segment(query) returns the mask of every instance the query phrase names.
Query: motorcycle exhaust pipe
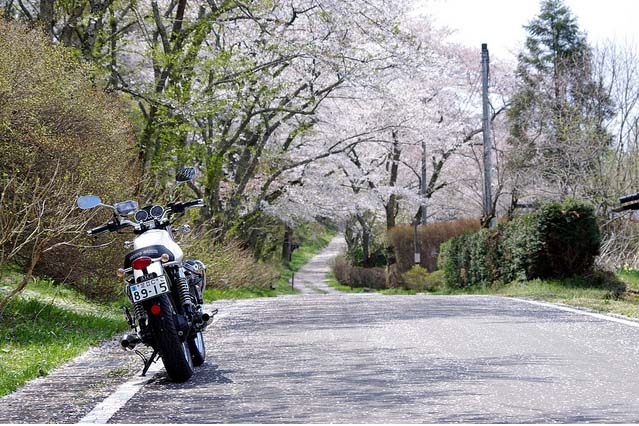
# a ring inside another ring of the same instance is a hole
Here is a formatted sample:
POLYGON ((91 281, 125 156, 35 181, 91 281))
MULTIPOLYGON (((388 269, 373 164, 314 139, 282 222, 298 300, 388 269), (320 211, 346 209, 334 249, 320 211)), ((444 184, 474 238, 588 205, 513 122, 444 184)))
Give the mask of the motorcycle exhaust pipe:
POLYGON ((141 339, 136 335, 131 334, 126 336, 122 339, 120 343, 124 350, 128 349, 132 350, 139 343, 141 343, 141 339))
POLYGON ((201 318, 203 323, 207 323, 210 319, 211 318, 209 314, 207 313, 203 313, 201 318))

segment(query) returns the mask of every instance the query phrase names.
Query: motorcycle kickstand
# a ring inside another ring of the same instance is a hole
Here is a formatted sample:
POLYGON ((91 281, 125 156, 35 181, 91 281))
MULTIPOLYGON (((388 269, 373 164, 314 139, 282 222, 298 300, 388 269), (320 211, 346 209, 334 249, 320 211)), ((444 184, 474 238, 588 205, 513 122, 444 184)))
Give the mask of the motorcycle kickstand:
POLYGON ((150 358, 147 359, 143 354, 139 353, 137 354, 142 357, 144 363, 144 367, 142 372, 141 375, 143 377, 145 376, 152 363, 156 361, 155 360, 158 354, 158 350, 154 350, 150 358))

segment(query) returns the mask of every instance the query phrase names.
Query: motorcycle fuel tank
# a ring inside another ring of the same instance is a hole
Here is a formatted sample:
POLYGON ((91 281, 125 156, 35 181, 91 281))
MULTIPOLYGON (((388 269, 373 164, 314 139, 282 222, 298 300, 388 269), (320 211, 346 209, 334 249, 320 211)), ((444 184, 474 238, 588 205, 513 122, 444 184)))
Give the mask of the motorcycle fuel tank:
POLYGON ((173 254, 175 261, 182 261, 183 255, 183 251, 173 239, 169 231, 160 229, 153 229, 155 230, 150 230, 138 236, 134 241, 133 249, 136 250, 151 246, 158 245, 163 246, 173 254))

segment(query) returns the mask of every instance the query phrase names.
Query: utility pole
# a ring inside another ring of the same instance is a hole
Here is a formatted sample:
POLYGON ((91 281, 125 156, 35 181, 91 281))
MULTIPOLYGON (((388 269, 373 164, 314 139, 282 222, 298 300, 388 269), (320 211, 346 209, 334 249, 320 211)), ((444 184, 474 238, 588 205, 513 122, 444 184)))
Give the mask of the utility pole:
POLYGON ((421 197, 421 224, 424 225, 426 224, 427 214, 427 198, 426 169, 426 161, 427 163, 426 154, 426 144, 425 140, 422 140, 422 156, 421 179, 421 189, 420 193, 421 197))
POLYGON ((490 134, 490 109, 488 93, 489 71, 489 54, 487 44, 483 43, 481 52, 482 70, 482 93, 483 115, 482 123, 483 137, 483 166, 484 172, 483 195, 483 202, 484 214, 486 218, 490 218, 490 227, 493 227, 492 195, 492 191, 491 184, 492 180, 491 176, 492 160, 491 156, 492 152, 492 146, 490 134))

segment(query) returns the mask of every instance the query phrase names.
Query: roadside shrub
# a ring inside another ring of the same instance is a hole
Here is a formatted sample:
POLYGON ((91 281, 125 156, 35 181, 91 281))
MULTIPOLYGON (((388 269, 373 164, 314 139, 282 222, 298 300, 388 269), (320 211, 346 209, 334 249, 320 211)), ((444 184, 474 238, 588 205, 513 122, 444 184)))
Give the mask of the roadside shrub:
POLYGON ((561 204, 549 204, 532 214, 516 218, 506 224, 501 224, 494 230, 483 229, 475 233, 456 237, 442 245, 439 261, 440 268, 444 270, 444 279, 447 287, 460 288, 503 281, 528 280, 539 278, 567 277, 587 274, 591 272, 595 257, 599 252, 600 235, 592 207, 574 200, 569 200, 561 204))
POLYGON ((53 278, 57 283, 67 282, 77 291, 92 299, 105 302, 120 299, 124 294, 122 280, 118 279, 115 273, 117 269, 123 266, 124 257, 127 251, 123 246, 124 241, 133 237, 127 234, 113 234, 100 237, 91 243, 110 243, 92 247, 81 248, 73 246, 60 246, 44 254, 40 263, 35 271, 37 275, 53 278))
POLYGON ((245 287, 258 288, 267 288, 274 284, 279 276, 278 270, 273 264, 256 260, 251 251, 243 243, 236 240, 231 240, 220 243, 211 244, 212 237, 207 233, 194 230, 189 233, 181 235, 178 242, 188 257, 201 260, 207 266, 207 286, 218 288, 241 288, 245 287))
MULTIPOLYGON (((418 236, 420 251, 420 266, 431 272, 437 269, 437 260, 442 243, 456 236, 475 231, 480 228, 480 221, 477 219, 460 219, 462 220, 434 222, 430 224, 418 226, 417 236, 418 236)), ((399 271, 403 273, 411 269, 414 265, 414 227, 411 225, 400 225, 390 229, 387 233, 387 240, 393 251, 399 271)))
MULTIPOLYGON (((0 263, 17 263, 25 272, 23 279, 6 299, 0 301, 0 315, 9 299, 24 289, 33 273, 44 273, 62 280, 70 278, 69 272, 73 268, 92 274, 96 266, 106 262, 98 256, 82 257, 83 262, 77 262, 81 250, 66 244, 88 245, 88 239, 81 240, 88 222, 97 225, 103 212, 80 212, 74 204, 78 196, 86 193, 99 194, 107 201, 127 199, 135 188, 139 173, 136 163, 137 154, 132 131, 124 105, 119 99, 100 90, 91 79, 92 70, 89 65, 79 63, 70 52, 60 45, 53 44, 39 29, 31 29, 19 24, 0 21, 0 145, 0 263)), ((109 265, 109 277, 121 265, 109 265)))
POLYGON ((594 211, 592 207, 578 201, 570 199, 560 205, 554 204, 543 207, 539 213, 539 231, 543 238, 544 249, 541 253, 537 273, 538 277, 559 277, 580 275, 590 271, 594 263, 594 259, 599 253, 601 238, 594 211))
POLYGON ((543 241, 538 224, 538 218, 537 214, 518 216, 509 222, 500 225, 501 238, 500 242, 501 262, 500 272, 504 281, 509 282, 515 280, 527 280, 538 275, 537 269, 540 261, 539 257, 543 249, 543 241))
POLYGON ((430 273, 424 268, 418 265, 416 265, 402 275, 404 286, 405 288, 419 292, 436 290, 444 286, 443 277, 444 272, 440 270, 430 273))
POLYGON ((334 259, 332 267, 333 272, 337 281, 343 284, 347 285, 350 281, 349 274, 351 266, 348 260, 345 256, 339 256, 334 259))
POLYGON ((386 283, 386 273, 385 268, 378 267, 368 268, 350 265, 348 259, 344 256, 340 256, 335 259, 333 266, 333 272, 336 278, 341 284, 356 288, 360 288, 383 289, 387 288, 386 283))
POLYGON ((440 256, 440 265, 445 283, 449 288, 464 288, 479 284, 487 284, 499 279, 500 273, 499 237, 500 231, 483 229, 473 234, 465 234, 452 239, 442 245, 440 256))
POLYGON ((349 275, 350 280, 349 285, 356 288, 361 288, 382 289, 386 288, 386 277, 385 268, 378 267, 368 268, 356 266, 351 268, 349 275))

